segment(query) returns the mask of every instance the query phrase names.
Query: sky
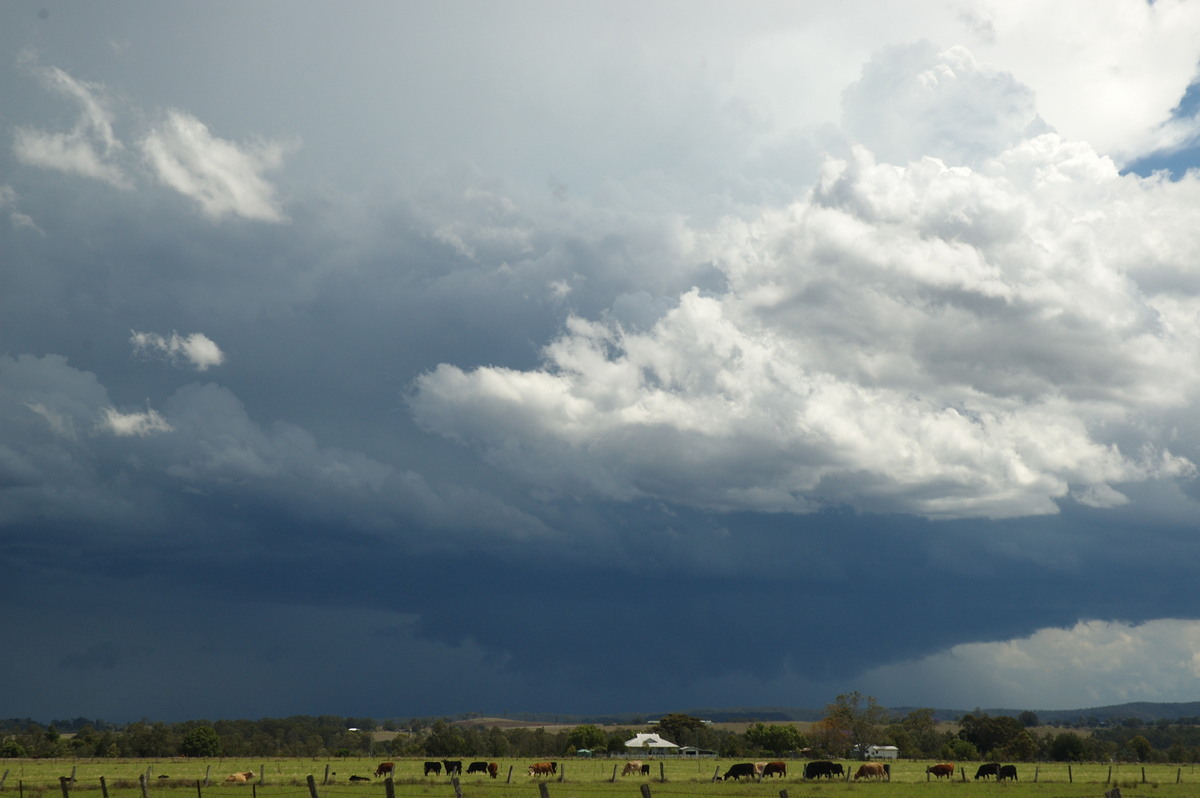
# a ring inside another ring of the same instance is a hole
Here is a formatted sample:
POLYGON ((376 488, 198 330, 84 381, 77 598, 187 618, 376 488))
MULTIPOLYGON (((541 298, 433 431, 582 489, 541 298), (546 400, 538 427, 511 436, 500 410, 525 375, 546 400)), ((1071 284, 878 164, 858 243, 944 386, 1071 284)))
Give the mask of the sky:
POLYGON ((1200 3, 1195 0, 915 0, 911 2, 355 2, 145 2, 0 4, 0 597, 7 654, 0 659, 0 717, 187 720, 329 714, 386 718, 475 713, 643 714, 736 706, 820 707, 855 689, 889 706, 1061 709, 1200 698, 1200 223, 1200 3))

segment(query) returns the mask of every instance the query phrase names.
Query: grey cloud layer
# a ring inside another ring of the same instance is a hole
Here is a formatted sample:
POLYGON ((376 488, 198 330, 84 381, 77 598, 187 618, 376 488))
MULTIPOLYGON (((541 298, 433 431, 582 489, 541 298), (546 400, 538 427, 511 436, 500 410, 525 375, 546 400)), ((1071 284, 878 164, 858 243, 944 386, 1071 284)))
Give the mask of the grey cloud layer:
POLYGON ((1196 4, 956 3, 934 0, 890 8, 850 1, 833 13, 809 4, 625 4, 538 4, 499 9, 454 4, 244 5, 57 6, 0 23, 0 43, 33 47, 0 71, 5 91, 0 223, 0 559, 9 574, 0 595, 42 661, 0 663, 0 678, 32 687, 18 714, 121 717, 332 712, 381 716, 488 710, 661 711, 716 702, 820 705, 844 689, 873 689, 887 702, 933 701, 954 665, 959 702, 1064 701, 1069 681, 1051 665, 1077 646, 1115 663, 1093 681, 1114 690, 1124 675, 1155 699, 1181 689, 1194 645, 1195 479, 1197 180, 1121 176, 1117 159, 1188 138, 1192 119, 1168 118, 1195 69, 1196 4), (713 641, 782 606, 795 632, 740 647, 713 641), (672 619, 641 639, 640 657, 674 676, 631 686, 627 636, 647 624, 648 611, 672 619), (844 632, 883 606, 893 613, 869 641, 844 632), (255 629, 252 652, 225 646, 230 630, 255 629), (364 644, 374 655, 352 673, 343 652, 364 644), (1132 96, 1116 120, 1106 85, 1132 96), (1046 665, 1040 684, 1020 658, 1046 665), (1114 83, 1111 53, 1129 66, 1114 83))

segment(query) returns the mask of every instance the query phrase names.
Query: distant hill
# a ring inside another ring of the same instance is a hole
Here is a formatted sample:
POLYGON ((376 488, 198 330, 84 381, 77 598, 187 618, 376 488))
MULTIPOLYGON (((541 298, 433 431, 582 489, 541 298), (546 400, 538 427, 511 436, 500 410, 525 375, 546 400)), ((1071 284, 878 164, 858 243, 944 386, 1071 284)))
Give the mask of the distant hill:
MULTIPOLYGON (((1153 702, 1133 702, 1097 707, 1059 710, 1033 709, 1041 724, 1050 725, 1063 723, 1101 725, 1133 718, 1149 724, 1161 720, 1200 719, 1200 702, 1157 703, 1153 702)), ((820 720, 824 715, 824 708, 809 708, 765 706, 753 707, 675 709, 669 710, 720 723, 746 722, 782 723, 791 721, 810 722, 820 720)), ((658 719, 669 712, 646 713, 620 713, 597 715, 574 715, 543 713, 523 713, 511 715, 508 719, 530 723, 565 725, 595 724, 600 725, 642 725, 658 719)), ((1016 717, 1028 709, 996 708, 978 708, 968 709, 934 708, 934 719, 941 721, 954 721, 969 713, 982 712, 992 716, 1016 717)), ((888 707, 892 716, 902 716, 920 707, 888 707)))

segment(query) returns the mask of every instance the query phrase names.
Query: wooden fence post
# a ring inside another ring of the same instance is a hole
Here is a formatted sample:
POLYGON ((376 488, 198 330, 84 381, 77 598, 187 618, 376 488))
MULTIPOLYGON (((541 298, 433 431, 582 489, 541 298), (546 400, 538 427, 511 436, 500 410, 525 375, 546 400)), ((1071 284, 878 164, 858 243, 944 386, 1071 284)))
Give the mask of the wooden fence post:
POLYGON ((3 790, 4 784, 9 774, 9 769, 5 769, 3 774, 0 778, 0 790, 3 790))
POLYGON ((73 764, 70 779, 73 786, 76 782, 76 767, 73 764))
MULTIPOLYGON (((204 786, 208 786, 210 781, 211 768, 211 764, 206 766, 206 770, 204 780, 204 786)), ((104 798, 108 798, 107 794, 104 798)))
POLYGON ((1106 777, 1105 784, 1110 783, 1112 778, 1112 766, 1110 765, 1108 769, 1108 772, 1106 777))
POLYGON ((1182 783, 1181 782, 1181 775, 1182 769, 1178 767, 1177 772, 1177 777, 1176 784, 1182 783))
POLYGON ((307 784, 311 798, 319 798, 314 776, 310 774, 307 777, 307 784))
POLYGON ((718 765, 715 770, 711 781, 714 782, 719 779, 720 770, 720 766, 718 765))
POLYGON ((513 765, 510 765, 507 775, 506 784, 511 784, 511 780, 514 767, 513 765))
POLYGON ((1038 782, 1040 771, 1040 765, 1036 765, 1038 766, 1035 766, 1035 770, 1034 783, 1038 782))
POLYGON ((1072 767, 1069 763, 1068 766, 1068 777, 1069 783, 1073 783, 1073 774, 1072 767))
POLYGON ((618 766, 614 763, 613 768, 612 775, 610 779, 610 783, 615 783, 617 775, 617 768, 618 766))
POLYGON ((1142 783, 1145 784, 1146 782, 1145 768, 1143 765, 1141 768, 1142 783))
POLYGON ((145 774, 139 774, 139 780, 142 798, 149 798, 148 789, 147 779, 145 774))
POLYGON ((265 785, 265 765, 260 763, 260 768, 258 784, 265 785))
POLYGON ((643 798, 651 798, 651 792, 650 787, 648 783, 643 782, 640 786, 640 790, 643 798))
POLYGON ((325 766, 323 782, 322 783, 323 786, 327 786, 329 783, 330 769, 330 765, 327 763, 325 766))
POLYGON ((101 775, 99 779, 102 793, 102 798, 109 798, 105 776, 101 775))
POLYGON ((196 782, 197 798, 202 798, 201 783, 199 779, 197 779, 196 782))
POLYGON ((63 798, 70 798, 70 792, 69 787, 70 781, 69 777, 64 776, 60 778, 60 787, 63 798))
POLYGON ((461 785, 456 771, 451 777, 451 783, 455 792, 456 798, 463 798, 461 785))
POLYGON ((385 788, 385 794, 386 798, 395 798, 395 794, 394 779, 392 775, 388 775, 385 780, 384 784, 385 788))
POLYGON ((786 789, 781 789, 780 792, 780 798, 788 798, 788 790, 786 789))
POLYGON ((544 781, 540 781, 538 784, 540 798, 549 798, 549 792, 548 783, 544 781))
MULTIPOLYGON (((558 770, 558 776, 557 781, 561 783, 565 780, 566 763, 559 763, 558 770)), ((458 797, 461 798, 461 796, 458 797)))

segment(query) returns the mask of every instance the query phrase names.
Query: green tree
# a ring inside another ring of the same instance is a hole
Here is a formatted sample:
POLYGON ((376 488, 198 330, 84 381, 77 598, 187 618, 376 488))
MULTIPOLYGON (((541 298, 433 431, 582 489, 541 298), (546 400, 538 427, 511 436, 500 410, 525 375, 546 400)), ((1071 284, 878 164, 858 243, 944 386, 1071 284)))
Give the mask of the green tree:
POLYGON ((1058 761, 1077 762, 1083 760, 1086 748, 1085 742, 1080 735, 1064 732, 1055 736, 1049 747, 1049 754, 1052 760, 1058 761))
POLYGON ((424 744, 425 753, 431 756, 458 756, 464 753, 465 744, 463 739, 458 733, 456 729, 450 726, 444 720, 438 720, 432 726, 424 744))
POLYGON ((567 733, 567 743, 576 749, 603 750, 607 744, 608 736, 603 730, 592 724, 576 726, 567 733))
POLYGON ((917 758, 936 758, 945 736, 937 731, 933 708, 920 708, 912 711, 890 728, 892 743, 900 749, 902 756, 917 758))
POLYGON ((1142 735, 1136 735, 1128 741, 1127 746, 1138 762, 1146 762, 1153 758, 1154 748, 1146 737, 1142 735))
POLYGON ((24 758, 28 757, 27 750, 18 742, 14 739, 9 739, 0 744, 0 758, 24 758))
POLYGON ((698 729, 705 725, 702 719, 682 713, 670 713, 659 720, 652 731, 677 744, 687 731, 698 729))
POLYGON ((181 742, 180 750, 183 755, 191 757, 211 758, 221 756, 221 739, 215 730, 210 726, 201 726, 191 729, 181 742))
POLYGON ((1032 711, 1027 710, 1020 713, 1017 718, 1026 728, 1035 727, 1040 725, 1037 713, 1032 711))
POLYGON ((773 725, 767 726, 761 723, 756 723, 747 729, 744 734, 748 743, 755 748, 778 755, 801 748, 804 744, 804 739, 794 725, 773 725))
POLYGON ((991 717, 977 709, 976 713, 964 715, 958 737, 974 744, 983 757, 1030 759, 1037 750, 1037 744, 1021 722, 1015 718, 1005 716, 991 717))

